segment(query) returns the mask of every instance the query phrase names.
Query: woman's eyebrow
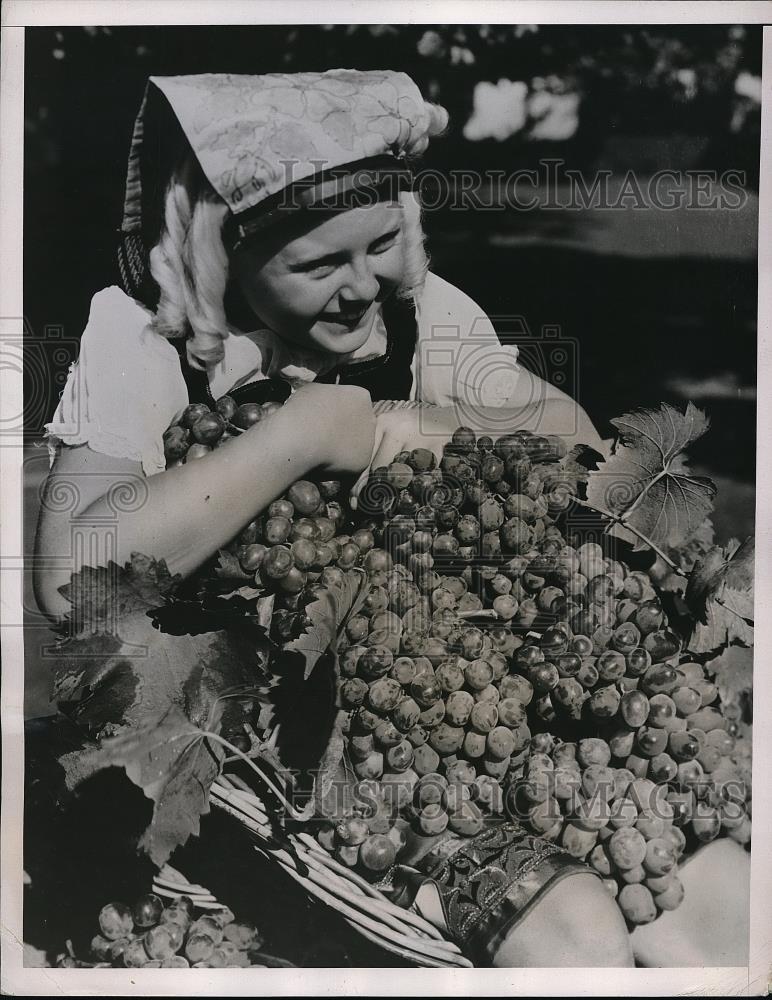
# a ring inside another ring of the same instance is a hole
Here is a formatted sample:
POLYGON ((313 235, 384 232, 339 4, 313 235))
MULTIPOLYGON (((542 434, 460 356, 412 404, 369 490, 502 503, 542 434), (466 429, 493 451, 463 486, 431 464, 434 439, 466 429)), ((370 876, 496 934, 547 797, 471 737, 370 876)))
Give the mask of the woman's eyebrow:
POLYGON ((288 267, 292 270, 302 269, 323 264, 336 262, 341 259, 345 255, 343 251, 335 251, 315 257, 302 258, 290 262, 288 267))
MULTIPOLYGON (((289 262, 289 270, 299 270, 330 263, 334 263, 342 259, 345 255, 345 251, 341 250, 332 252, 315 257, 303 258, 289 262)), ((396 226, 372 240, 369 245, 372 246, 397 236, 401 230, 401 226, 396 226)))

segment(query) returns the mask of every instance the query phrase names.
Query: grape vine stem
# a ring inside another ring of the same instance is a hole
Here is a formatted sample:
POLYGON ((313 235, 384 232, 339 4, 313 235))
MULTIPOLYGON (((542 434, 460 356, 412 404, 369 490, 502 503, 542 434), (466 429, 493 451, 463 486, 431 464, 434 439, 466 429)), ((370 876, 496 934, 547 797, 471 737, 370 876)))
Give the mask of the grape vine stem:
POLYGON ((575 496, 571 497, 575 503, 583 508, 591 510, 610 520, 613 523, 618 524, 630 531, 656 553, 673 571, 678 572, 678 567, 675 563, 665 552, 643 533, 633 525, 629 523, 622 517, 604 509, 593 505, 575 496))

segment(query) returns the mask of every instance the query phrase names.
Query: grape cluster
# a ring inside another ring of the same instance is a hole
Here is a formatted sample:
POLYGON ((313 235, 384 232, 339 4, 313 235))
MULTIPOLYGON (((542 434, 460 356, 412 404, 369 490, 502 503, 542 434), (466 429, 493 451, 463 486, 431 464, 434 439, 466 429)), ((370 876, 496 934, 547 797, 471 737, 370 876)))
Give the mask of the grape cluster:
POLYGON ((58 965, 69 966, 148 968, 187 968, 264 967, 263 963, 253 961, 252 956, 259 951, 262 941, 256 927, 251 923, 235 920, 233 913, 226 908, 209 911, 195 918, 193 901, 187 896, 178 897, 165 907, 160 897, 152 893, 141 896, 132 907, 120 902, 111 902, 102 907, 98 920, 100 932, 91 940, 91 961, 80 961, 70 956, 61 959, 58 965))
POLYGON ((717 836, 722 826, 734 839, 746 844, 750 827, 744 800, 745 786, 736 763, 745 759, 745 740, 736 741, 723 729, 715 729, 733 742, 732 755, 725 758, 735 780, 695 784, 688 773, 684 778, 640 777, 629 767, 616 765, 609 742, 599 737, 588 737, 575 742, 556 740, 547 732, 534 737, 529 757, 513 776, 507 791, 507 809, 542 836, 560 843, 572 856, 585 861, 599 873, 631 925, 651 922, 660 911, 675 909, 683 899, 683 887, 678 877, 678 862, 691 841, 706 842, 717 836))
POLYGON ((189 405, 180 416, 178 421, 170 426, 163 435, 163 442, 167 468, 174 467, 204 456, 267 417, 282 406, 277 402, 236 404, 232 397, 226 395, 217 400, 214 411, 202 402, 189 405))
MULTIPOLYGON (((684 850, 725 832, 744 845, 750 838, 750 744, 721 704, 707 668, 686 658, 648 574, 607 557, 600 544, 577 537, 565 516, 578 492, 582 470, 558 438, 517 431, 494 440, 459 427, 438 460, 423 448, 399 453, 389 465, 372 471, 352 511, 339 482, 297 482, 239 534, 229 548, 259 587, 277 594, 271 627, 282 641, 296 636, 308 622, 304 610, 320 589, 339 586, 354 567, 368 576, 365 602, 348 621, 338 643, 339 703, 349 711, 346 735, 347 756, 356 779, 352 800, 318 830, 318 841, 342 862, 370 878, 380 877, 397 859, 411 831, 426 837, 449 829, 462 836, 475 836, 490 817, 512 814, 599 870, 631 923, 643 923, 681 902, 676 863, 684 850)), ((164 439, 170 465, 195 458, 276 409, 277 404, 240 408, 225 396, 214 414, 194 404, 164 439)))

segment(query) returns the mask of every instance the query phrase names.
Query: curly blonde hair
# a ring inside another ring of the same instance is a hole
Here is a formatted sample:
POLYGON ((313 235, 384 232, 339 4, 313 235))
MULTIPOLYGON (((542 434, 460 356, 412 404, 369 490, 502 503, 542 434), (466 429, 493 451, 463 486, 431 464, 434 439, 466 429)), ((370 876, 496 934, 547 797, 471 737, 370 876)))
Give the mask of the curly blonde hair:
MULTIPOLYGON (((190 156, 173 174, 165 193, 161 235, 150 253, 150 271, 160 290, 154 325, 157 332, 170 339, 192 334, 186 344, 188 359, 193 368, 201 370, 218 363, 224 356, 223 341, 229 330, 224 303, 229 274, 229 258, 223 239, 223 228, 230 210, 212 188, 194 157, 190 156)), ((396 293, 400 298, 415 299, 423 286, 428 265, 419 201, 413 192, 402 192, 399 197, 403 212, 403 242, 404 264, 403 279, 396 293)), ((425 102, 426 130, 404 151, 409 158, 424 152, 431 138, 447 128, 448 116, 444 108, 425 102)))

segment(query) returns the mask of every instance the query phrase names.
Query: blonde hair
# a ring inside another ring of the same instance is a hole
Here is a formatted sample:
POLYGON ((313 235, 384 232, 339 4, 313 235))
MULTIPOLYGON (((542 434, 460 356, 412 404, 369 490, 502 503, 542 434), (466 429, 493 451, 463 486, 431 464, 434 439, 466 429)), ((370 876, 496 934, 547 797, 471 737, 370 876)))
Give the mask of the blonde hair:
MULTIPOLYGON (((208 182, 196 160, 191 155, 173 175, 165 193, 162 229, 157 245, 150 251, 150 270, 160 292, 154 323, 156 331, 170 339, 192 334, 186 345, 188 360, 194 368, 201 370, 218 363, 224 356, 223 341, 229 331, 224 302, 229 273, 229 259, 223 240, 223 227, 230 211, 208 182)), ((396 294, 403 299, 415 299, 423 286, 428 267, 420 204, 415 194, 409 191, 400 193, 399 199, 403 213, 403 232, 404 274, 396 294)), ((405 151, 408 158, 419 155, 428 147, 429 138, 442 132, 447 127, 448 115, 444 108, 426 102, 424 108, 426 116, 425 129, 405 151)))

